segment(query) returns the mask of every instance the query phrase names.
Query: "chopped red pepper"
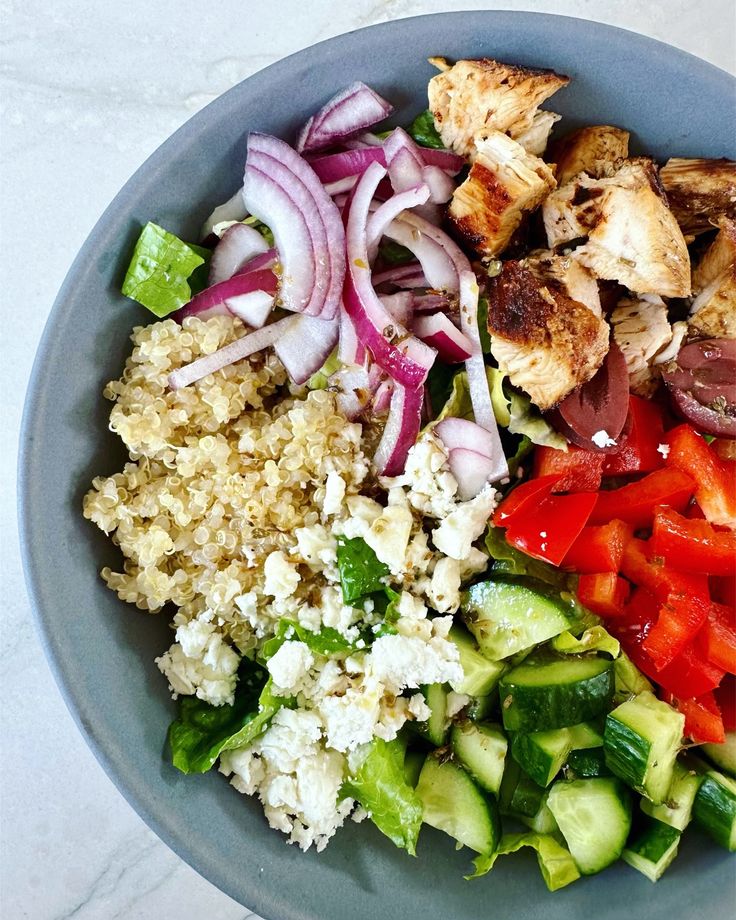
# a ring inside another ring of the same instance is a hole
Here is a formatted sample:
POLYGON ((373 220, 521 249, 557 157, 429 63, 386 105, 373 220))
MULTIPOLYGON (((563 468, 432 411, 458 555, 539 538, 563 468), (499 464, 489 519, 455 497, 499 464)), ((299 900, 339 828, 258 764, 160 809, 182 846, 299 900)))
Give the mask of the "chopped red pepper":
POLYGON ((557 476, 549 476, 536 480, 532 480, 513 490, 494 513, 493 523, 507 528, 506 539, 509 544, 535 558, 559 565, 586 523, 596 500, 595 492, 565 495, 552 494, 557 482, 557 476))
POLYGON ((706 599, 708 595, 708 580, 706 576, 697 574, 681 573, 666 566, 663 559, 655 557, 649 558, 651 554, 651 542, 632 537, 625 544, 621 567, 622 574, 635 584, 645 588, 656 596, 660 603, 665 603, 671 594, 696 596, 706 599))
POLYGON ((642 645, 643 649, 652 658, 658 671, 672 662, 695 637, 707 619, 710 611, 710 600, 703 596, 672 593, 660 608, 657 620, 650 630, 642 645))
POLYGON ((630 587, 628 583, 613 572, 592 574, 584 574, 580 576, 577 589, 578 598, 585 607, 604 618, 622 616, 630 591, 630 587))
MULTIPOLYGON (((687 473, 696 482, 695 497, 707 520, 714 524, 726 526, 732 529, 736 529, 736 461, 722 459, 690 425, 681 425, 668 433, 667 440, 670 450, 667 460, 667 466, 687 473)), ((670 504, 674 502, 661 502, 670 504)))
POLYGON ((664 441, 664 433, 661 409, 653 402, 630 394, 629 411, 629 429, 618 438, 618 449, 614 452, 603 455, 603 475, 619 475, 638 472, 648 472, 661 468, 664 464, 664 455, 657 450, 664 441))
POLYGON ((621 521, 615 520, 601 526, 585 526, 566 555, 562 564, 565 569, 579 573, 592 574, 604 572, 619 572, 626 542, 630 536, 630 527, 621 521))
POLYGON ((657 509, 654 520, 652 538, 650 542, 652 555, 662 557, 667 565, 680 571, 705 573, 715 575, 730 575, 736 573, 736 533, 717 531, 706 520, 689 520, 670 508, 664 507, 657 509))
POLYGON ((567 452, 549 447, 536 447, 534 454, 533 477, 537 478, 554 475, 558 477, 557 490, 562 491, 597 491, 601 485, 604 454, 569 445, 567 452))
POLYGON ((733 613, 731 609, 717 604, 712 604, 710 613, 698 636, 701 651, 707 661, 729 673, 736 675, 736 630, 733 624, 733 613))
POLYGON ((736 609, 736 577, 711 577, 709 580, 712 599, 717 602, 731 607, 736 609))
POLYGON ((684 735, 696 743, 723 743, 725 739, 725 731, 722 716, 712 691, 695 698, 680 699, 670 694, 665 694, 665 699, 675 708, 685 715, 684 735))
POLYGON ((713 691, 716 701, 721 711, 724 727, 726 731, 736 731, 736 678, 730 675, 726 675, 719 686, 713 691))
POLYGON ((695 489, 693 478, 678 469, 662 469, 651 473, 639 480, 617 489, 598 493, 598 499, 590 520, 590 524, 602 524, 614 519, 622 520, 638 529, 651 526, 655 509, 658 505, 669 505, 680 511, 684 510, 695 489))

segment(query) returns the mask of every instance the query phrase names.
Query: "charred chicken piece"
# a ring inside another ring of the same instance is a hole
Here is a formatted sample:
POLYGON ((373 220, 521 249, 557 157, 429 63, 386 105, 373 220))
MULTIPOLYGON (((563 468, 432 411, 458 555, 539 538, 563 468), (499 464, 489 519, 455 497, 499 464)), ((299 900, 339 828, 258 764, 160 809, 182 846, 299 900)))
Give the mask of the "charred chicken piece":
POLYGON ((582 175, 560 187, 547 197, 543 205, 543 218, 550 248, 575 247, 573 255, 598 278, 617 281, 632 291, 670 297, 684 297, 690 294, 690 262, 686 243, 659 184, 655 167, 647 157, 626 160, 610 177, 594 178, 582 175))
POLYGON ((455 190, 449 208, 449 217, 459 233, 482 257, 493 258, 502 252, 521 222, 523 214, 536 208, 556 185, 551 169, 539 158, 529 154, 520 144, 498 131, 492 131, 488 137, 478 141, 477 155, 467 179, 455 190))
POLYGON ((639 297, 631 297, 620 300, 610 317, 614 339, 624 355, 628 372, 631 391, 641 397, 650 398, 659 386, 661 368, 654 360, 672 341, 674 331, 668 320, 667 306, 658 295, 643 295, 639 297))
POLYGON ((491 351, 503 372, 509 375, 511 383, 523 389, 540 409, 546 410, 554 407, 577 387, 591 378, 602 364, 609 347, 609 327, 603 319, 582 303, 569 296, 563 283, 548 276, 539 278, 533 268, 518 261, 506 261, 499 275, 491 281, 488 293, 488 328, 491 338, 491 351))
POLYGON ((556 164, 555 175, 560 186, 581 173, 586 173, 589 177, 600 178, 612 174, 628 156, 629 132, 617 127, 606 125, 595 125, 581 128, 555 142, 549 152, 549 159, 556 164))
POLYGON ((736 338, 736 221, 721 217, 719 224, 719 232, 694 271, 692 282, 694 298, 689 321, 690 337, 736 338))
POLYGON ((704 159, 670 158, 660 171, 660 180, 666 192, 670 207, 689 242, 696 236, 710 230, 721 216, 736 220, 736 161, 725 159, 704 159))
MULTIPOLYGON (((429 107, 434 117, 436 127, 446 146, 463 156, 473 157, 477 138, 485 137, 491 131, 503 132, 518 140, 533 127, 538 107, 557 90, 569 83, 569 78, 550 71, 523 68, 488 59, 459 61, 431 79, 428 86, 429 107)), ((539 132, 534 136, 535 148, 539 148, 539 132)), ((535 125, 540 131, 540 118, 535 125)))

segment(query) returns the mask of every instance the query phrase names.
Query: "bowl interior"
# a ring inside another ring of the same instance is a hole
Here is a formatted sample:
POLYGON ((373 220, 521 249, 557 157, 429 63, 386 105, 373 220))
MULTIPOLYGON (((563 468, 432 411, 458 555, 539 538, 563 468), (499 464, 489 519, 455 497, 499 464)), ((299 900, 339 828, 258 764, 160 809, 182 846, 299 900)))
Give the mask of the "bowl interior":
POLYGON ((562 128, 606 122, 631 130, 634 149, 657 156, 733 156, 736 127, 732 78, 702 61, 651 40, 594 23, 535 14, 482 12, 447 14, 397 21, 335 38, 286 59, 240 84, 193 118, 146 162, 111 204, 79 254, 60 293, 45 332, 28 392, 20 463, 22 540, 28 582, 48 654, 71 711, 101 762, 133 806, 169 845, 214 883, 270 920, 412 917, 469 919, 494 907, 507 917, 619 916, 622 897, 636 917, 684 916, 696 902, 703 917, 725 916, 734 886, 726 855, 690 832, 675 866, 653 896, 649 881, 623 865, 549 896, 529 853, 502 860, 488 879, 466 883, 469 852, 456 853, 449 838, 425 828, 416 860, 408 857, 367 824, 343 828, 323 854, 300 853, 267 827, 258 804, 236 793, 218 774, 186 778, 168 764, 164 748, 166 730, 174 710, 153 660, 172 641, 165 617, 148 616, 120 602, 104 587, 97 574, 102 565, 119 565, 118 551, 81 516, 81 500, 93 476, 117 471, 125 458, 121 443, 106 430, 109 406, 101 397, 102 384, 121 373, 131 328, 152 318, 118 291, 139 226, 150 219, 192 240, 211 207, 230 196, 241 180, 247 131, 257 129, 291 139, 303 119, 336 91, 356 79, 364 80, 397 104, 396 123, 402 123, 426 107, 427 56, 441 53, 451 58, 487 56, 570 74, 573 83, 554 97, 550 106, 563 115, 562 128))

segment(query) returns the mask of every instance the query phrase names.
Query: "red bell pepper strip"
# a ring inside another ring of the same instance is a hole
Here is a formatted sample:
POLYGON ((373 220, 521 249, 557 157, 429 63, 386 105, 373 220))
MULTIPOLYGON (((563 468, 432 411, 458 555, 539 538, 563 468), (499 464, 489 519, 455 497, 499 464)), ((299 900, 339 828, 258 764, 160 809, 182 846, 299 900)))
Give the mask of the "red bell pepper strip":
POLYGON ((507 542, 531 557, 559 566, 571 546, 587 522, 596 500, 595 492, 564 495, 553 495, 551 491, 532 505, 527 505, 509 520, 506 535, 507 542))
MULTIPOLYGON (((652 658, 658 671, 673 661, 693 640, 707 620, 710 610, 710 601, 706 597, 672 593, 661 607, 656 622, 650 630, 642 645, 645 652, 652 658)), ((720 667, 719 662, 712 662, 720 667)))
POLYGON ((666 701, 685 715, 684 736, 689 738, 696 743, 723 743, 725 739, 725 731, 722 716, 713 693, 709 692, 696 698, 680 699, 670 694, 665 694, 666 701))
POLYGON ((515 487, 506 497, 496 509, 493 515, 492 521, 495 526, 507 527, 517 514, 522 511, 525 506, 534 504, 551 494, 553 488, 557 483, 559 477, 555 475, 530 480, 515 487))
POLYGON ((664 464, 664 455, 657 449, 664 441, 663 419, 661 409, 651 400, 643 399, 632 394, 629 403, 629 427, 618 439, 618 449, 614 452, 603 455, 603 475, 619 475, 640 472, 648 472, 661 468, 664 464))
POLYGON ((714 689, 713 693, 721 712, 725 730, 728 731, 736 731, 736 678, 730 675, 726 675, 719 686, 714 689))
POLYGON ((695 484, 691 476, 677 469, 662 469, 651 473, 640 480, 617 489, 599 492, 596 505, 590 520, 590 524, 602 524, 614 519, 623 520, 637 529, 651 526, 656 506, 669 505, 679 511, 683 511, 695 489, 695 484))
MULTIPOLYGON (((690 425, 681 425, 667 433, 667 440, 670 450, 667 460, 667 467, 687 473, 696 482, 695 497, 707 520, 711 523, 736 529, 736 461, 722 459, 690 425)), ((661 502, 666 505, 674 502, 661 502)))
POLYGON ((601 486, 603 464, 605 455, 601 453, 584 449, 570 444, 567 452, 549 447, 537 447, 534 452, 533 477, 537 478, 554 475, 558 477, 557 491, 597 491, 601 486))
POLYGON ((711 595, 714 601, 731 607, 736 609, 736 577, 712 577, 709 579, 711 595))
POLYGON ((644 587, 656 596, 660 604, 666 602, 671 594, 696 596, 704 599, 708 599, 708 578, 703 575, 679 572, 666 566, 662 558, 652 556, 651 560, 651 542, 632 537, 625 544, 621 567, 622 574, 636 585, 644 587))
POLYGON ((626 542, 630 537, 630 527, 621 521, 615 520, 601 526, 585 526, 563 560, 562 567, 576 573, 593 574, 604 572, 619 572, 626 542))
POLYGON ((604 618, 622 616, 630 591, 630 584, 612 572, 581 575, 578 581, 577 594, 582 605, 604 618))
POLYGON ((733 613, 729 608, 713 603, 707 619, 698 635, 700 650, 707 661, 731 674, 736 675, 736 630, 733 625, 733 613))
POLYGON ((716 531, 706 520, 689 520, 666 506, 656 510, 650 543, 652 555, 662 557, 667 565, 680 571, 702 573, 727 576, 736 574, 736 533, 727 531, 716 531))

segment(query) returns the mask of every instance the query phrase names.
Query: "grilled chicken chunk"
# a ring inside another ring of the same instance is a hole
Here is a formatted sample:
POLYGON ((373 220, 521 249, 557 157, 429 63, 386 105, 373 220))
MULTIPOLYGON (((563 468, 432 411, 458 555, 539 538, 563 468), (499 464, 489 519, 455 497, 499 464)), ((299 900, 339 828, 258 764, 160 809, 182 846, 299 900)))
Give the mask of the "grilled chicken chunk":
POLYGON ((582 175, 560 187, 547 197, 543 205, 544 222, 550 248, 560 248, 568 244, 580 243, 572 255, 600 279, 614 280, 639 294, 651 293, 669 297, 684 297, 690 294, 690 262, 685 240, 659 185, 655 168, 651 160, 644 158, 625 160, 611 176, 597 179, 582 175))
POLYGON ((693 272, 693 292, 696 296, 692 304, 689 323, 691 337, 706 338, 736 338, 736 221, 722 217, 719 221, 719 232, 693 272))
POLYGON ((672 342, 673 330, 668 320, 667 306, 661 298, 656 295, 647 294, 642 296, 621 299, 610 315, 614 339, 623 353, 628 369, 631 391, 640 396, 650 398, 659 386, 660 373, 655 358, 672 342))
POLYGON ((431 79, 428 86, 429 107, 434 117, 436 127, 446 146, 467 157, 474 156, 476 138, 483 138, 491 131, 502 131, 517 140, 532 128, 539 105, 560 88, 569 82, 569 78, 550 71, 523 68, 488 59, 459 61, 431 79))
POLYGON ((523 389, 540 409, 546 410, 554 407, 573 390, 591 378, 602 364, 609 347, 609 329, 605 320, 582 303, 569 296, 561 282, 551 277, 539 278, 532 267, 517 261, 506 261, 499 275, 492 280, 488 294, 488 328, 491 338, 491 351, 503 372, 509 375, 511 383, 523 389))
POLYGON ((555 173, 558 184, 562 185, 581 173, 586 173, 589 177, 600 178, 612 174, 628 156, 629 132, 614 126, 604 125, 582 127, 557 141, 550 150, 549 159, 556 164, 555 173))
POLYGON ((482 257, 491 258, 502 252, 520 223, 524 212, 534 210, 556 185, 551 169, 541 159, 527 153, 521 145, 499 131, 492 131, 487 138, 477 140, 477 155, 467 179, 455 191, 449 206, 449 217, 459 232, 482 257))
POLYGON ((689 242, 696 236, 711 229, 721 216, 736 220, 736 161, 724 159, 701 159, 671 158, 660 171, 660 179, 666 192, 670 207, 689 242))
POLYGON ((602 316, 602 310, 598 283, 588 270, 570 256, 562 256, 547 250, 534 250, 521 263, 530 270, 539 281, 551 281, 561 286, 567 296, 587 307, 597 316, 602 316))
POLYGON ((515 138, 528 153, 540 157, 544 154, 552 128, 562 117, 554 112, 539 109, 534 115, 532 122, 529 128, 515 138))

